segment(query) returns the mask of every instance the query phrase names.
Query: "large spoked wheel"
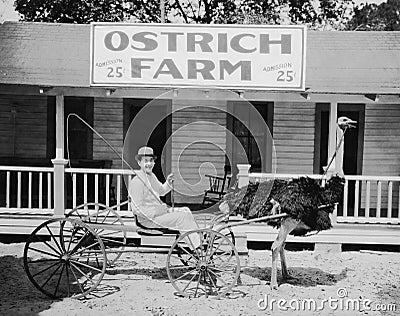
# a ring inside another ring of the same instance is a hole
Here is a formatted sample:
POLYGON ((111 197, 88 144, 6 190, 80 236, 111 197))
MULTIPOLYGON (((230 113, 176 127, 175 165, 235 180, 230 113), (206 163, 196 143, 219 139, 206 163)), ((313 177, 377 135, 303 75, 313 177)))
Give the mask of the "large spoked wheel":
POLYGON ((238 253, 235 247, 228 237, 218 232, 208 229, 200 229, 185 233, 177 239, 170 249, 167 259, 167 272, 170 281, 179 294, 188 297, 212 296, 221 297, 228 294, 237 283, 240 272, 240 262, 238 253), (201 245, 197 247, 194 246, 196 238, 200 238, 201 245))
POLYGON ((37 227, 30 235, 24 249, 24 267, 28 277, 35 287, 45 294, 54 299, 73 296, 77 298, 83 297, 95 289, 103 278, 106 270, 106 254, 103 242, 99 236, 86 224, 78 220, 67 218, 60 218, 46 221, 37 227))
POLYGON ((89 224, 100 237, 104 244, 106 250, 107 260, 107 266, 110 267, 117 261, 122 254, 125 247, 127 238, 126 235, 126 231, 118 228, 125 223, 117 212, 104 204, 96 203, 88 203, 75 207, 65 216, 78 219, 85 223, 89 224), (98 228, 94 225, 90 224, 102 224, 113 225, 108 228, 104 227, 98 228))

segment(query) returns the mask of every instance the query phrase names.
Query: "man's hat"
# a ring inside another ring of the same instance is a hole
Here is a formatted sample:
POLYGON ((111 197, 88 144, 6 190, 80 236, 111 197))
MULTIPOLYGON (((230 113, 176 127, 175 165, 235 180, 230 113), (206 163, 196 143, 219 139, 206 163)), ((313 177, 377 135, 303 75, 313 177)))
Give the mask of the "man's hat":
POLYGON ((155 159, 157 158, 156 154, 155 156, 153 150, 151 147, 147 147, 145 146, 140 148, 139 149, 137 155, 135 157, 136 160, 141 160, 142 157, 153 157, 155 159))

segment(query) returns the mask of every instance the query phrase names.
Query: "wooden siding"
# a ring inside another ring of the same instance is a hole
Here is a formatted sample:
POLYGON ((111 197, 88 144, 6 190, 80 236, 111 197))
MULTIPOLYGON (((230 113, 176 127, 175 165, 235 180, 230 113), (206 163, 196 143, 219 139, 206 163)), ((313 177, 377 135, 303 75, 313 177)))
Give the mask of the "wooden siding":
POLYGON ((226 101, 192 101, 194 107, 184 108, 189 103, 184 100, 175 100, 173 104, 172 129, 172 170, 177 180, 181 179, 184 181, 177 181, 175 187, 175 201, 179 203, 201 203, 204 191, 208 187, 208 180, 203 176, 206 174, 219 175, 223 175, 225 162, 226 140, 226 101), (204 107, 206 106, 214 106, 218 108, 204 107))
MULTIPOLYGON (((283 173, 308 174, 313 173, 314 139, 315 135, 315 103, 299 103, 275 102, 274 111, 274 143, 276 152, 276 173, 283 173)), ((275 168, 273 165, 273 171, 275 168)))
POLYGON ((47 134, 47 97, 37 96, 22 96, 0 95, 0 156, 5 157, 32 158, 46 158, 47 134))
MULTIPOLYGON (((400 176, 400 170, 400 103, 398 104, 367 104, 365 114, 364 150, 363 163, 363 175, 392 176, 400 176)), ((387 210, 388 202, 388 185, 386 181, 381 184, 382 196, 381 207, 387 210)), ((397 209, 399 204, 398 197, 399 185, 393 185, 393 197, 392 204, 393 208, 397 209)), ((378 188, 378 183, 371 184, 370 193, 371 201, 376 201, 377 192, 378 188)), ((362 203, 361 207, 364 208, 366 200, 366 191, 365 184, 362 188, 362 203)), ((376 209, 376 202, 369 206, 376 209)))
MULTIPOLYGON (((123 100, 114 98, 95 98, 94 103, 94 129, 98 132, 120 153, 122 153, 123 143, 123 100)), ((122 161, 112 150, 106 143, 97 136, 93 134, 93 159, 107 159, 112 160, 112 169, 118 169, 122 168, 122 161)))
MULTIPOLYGON (((310 88, 307 92, 318 93, 397 93, 400 85, 400 78, 399 74, 400 64, 399 54, 400 50, 400 32, 337 32, 307 31, 306 71, 306 87, 310 88)), ((0 83, 9 84, 18 84, 89 87, 90 61, 90 25, 50 23, 6 22, 0 25, 0 83)))

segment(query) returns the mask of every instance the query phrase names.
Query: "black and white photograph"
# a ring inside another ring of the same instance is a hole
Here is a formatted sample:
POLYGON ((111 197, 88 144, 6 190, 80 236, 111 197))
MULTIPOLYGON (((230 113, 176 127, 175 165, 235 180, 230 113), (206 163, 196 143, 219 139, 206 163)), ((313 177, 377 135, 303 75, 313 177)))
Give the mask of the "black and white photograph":
POLYGON ((150 315, 154 316, 209 315, 347 315, 394 316, 400 313, 400 0, 0 0, 0 316, 53 316, 150 315))

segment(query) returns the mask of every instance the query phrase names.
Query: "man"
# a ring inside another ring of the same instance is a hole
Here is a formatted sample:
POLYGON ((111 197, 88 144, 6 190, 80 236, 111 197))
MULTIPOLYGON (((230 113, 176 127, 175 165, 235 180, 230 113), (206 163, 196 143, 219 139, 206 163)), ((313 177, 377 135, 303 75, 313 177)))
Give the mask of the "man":
MULTIPOLYGON (((144 146, 140 148, 135 158, 140 168, 129 184, 129 195, 131 199, 131 203, 132 209, 138 216, 139 221, 145 226, 154 228, 161 227, 165 227, 171 229, 180 231, 181 233, 192 230, 199 229, 193 215, 188 207, 171 208, 166 204, 161 201, 159 197, 165 195, 171 190, 174 179, 173 174, 168 175, 166 182, 163 184, 159 181, 152 171, 157 157, 155 156, 152 148, 144 146)), ((193 234, 192 243, 196 249, 200 244, 200 238, 197 234, 193 234)))

